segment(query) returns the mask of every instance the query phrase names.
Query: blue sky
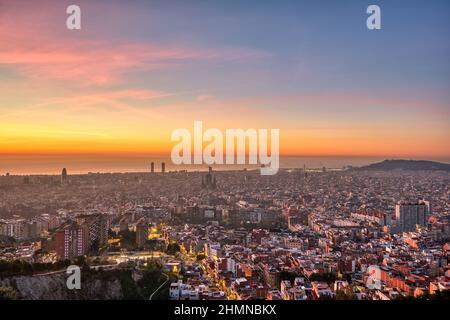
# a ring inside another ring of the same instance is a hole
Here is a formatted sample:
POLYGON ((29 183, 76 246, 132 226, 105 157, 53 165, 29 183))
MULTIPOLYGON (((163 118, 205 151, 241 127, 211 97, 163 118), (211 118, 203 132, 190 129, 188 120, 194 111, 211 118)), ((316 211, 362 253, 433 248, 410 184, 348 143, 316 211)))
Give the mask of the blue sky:
POLYGON ((0 46, 0 77, 2 81, 0 105, 0 120, 9 125, 0 136, 11 141, 27 139, 16 135, 23 127, 55 132, 49 138, 58 136, 56 126, 63 121, 74 124, 67 137, 84 145, 82 132, 116 139, 127 128, 140 128, 136 134, 156 136, 150 144, 154 149, 169 135, 150 131, 141 123, 144 114, 169 128, 187 125, 197 118, 209 120, 212 126, 248 125, 285 128, 285 150, 298 154, 348 154, 349 149, 332 147, 352 143, 359 154, 413 154, 449 155, 449 151, 450 79, 450 2, 445 0, 417 1, 398 0, 384 1, 349 0, 283 1, 230 0, 226 1, 119 1, 111 0, 89 1, 42 1, 38 11, 33 1, 11 2, 0 0, 0 22, 2 42, 0 46), (82 30, 73 32, 65 29, 65 7, 74 2, 82 7, 82 30), (366 9, 371 3, 381 6, 382 29, 373 31, 366 28, 366 9), (80 104, 89 109, 89 117, 82 119, 76 112, 80 104), (112 113, 117 109, 136 112, 135 116, 112 113), (384 149, 383 140, 393 136, 391 147, 384 149), (45 120, 38 124, 36 120, 45 116, 45 120), (304 129, 316 131, 304 135, 304 129), (28 94, 19 94, 24 87, 28 94))

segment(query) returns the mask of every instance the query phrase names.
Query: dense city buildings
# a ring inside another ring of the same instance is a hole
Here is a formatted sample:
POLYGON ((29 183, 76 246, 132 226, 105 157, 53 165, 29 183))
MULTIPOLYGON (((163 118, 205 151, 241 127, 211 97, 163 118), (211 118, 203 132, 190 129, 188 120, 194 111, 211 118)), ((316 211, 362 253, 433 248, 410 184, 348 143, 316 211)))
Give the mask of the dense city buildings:
POLYGON ((80 225, 75 222, 69 222, 56 231, 55 248, 58 257, 66 259, 71 259, 75 257, 82 256, 86 254, 88 249, 88 245, 89 231, 86 225, 80 225))
POLYGON ((428 222, 427 218, 431 211, 429 202, 421 200, 416 203, 400 203, 396 205, 395 212, 395 218, 398 222, 398 226, 401 231, 406 232, 410 231, 414 231, 417 225, 426 226, 428 222))
POLYGON ((443 171, 377 171, 304 169, 282 169, 276 176, 261 176, 257 170, 217 171, 210 168, 205 172, 168 172, 164 174, 140 173, 72 175, 61 184, 58 177, 46 176, 0 176, 0 235, 2 242, 0 257, 2 262, 23 261, 30 263, 56 262, 84 257, 91 268, 101 268, 97 264, 101 261, 105 269, 126 268, 133 264, 134 279, 141 279, 146 264, 158 262, 162 285, 167 291, 165 299, 184 300, 259 299, 280 300, 376 299, 384 300, 440 294, 450 289, 450 174, 443 171))

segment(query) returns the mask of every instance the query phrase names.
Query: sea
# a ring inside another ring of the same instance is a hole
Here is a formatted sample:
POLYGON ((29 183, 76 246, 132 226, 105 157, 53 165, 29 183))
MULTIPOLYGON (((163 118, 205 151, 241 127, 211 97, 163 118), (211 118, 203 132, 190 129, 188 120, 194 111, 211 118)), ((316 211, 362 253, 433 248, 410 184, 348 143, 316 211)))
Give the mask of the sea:
MULTIPOLYGON (((154 161, 155 172, 160 172, 162 163, 164 162, 166 172, 183 170, 190 171, 204 171, 208 170, 208 165, 174 165, 169 156, 154 155, 44 155, 0 155, 0 175, 4 175, 8 173, 12 175, 47 175, 60 174, 63 168, 66 168, 69 174, 106 173, 141 172, 150 172, 150 164, 154 161)), ((351 166, 362 166, 382 161, 386 159, 430 160, 439 162, 450 163, 450 159, 428 158, 382 157, 320 156, 282 156, 280 159, 280 168, 284 169, 305 168, 308 170, 341 170, 351 166)), ((226 170, 241 170, 245 168, 250 170, 260 167, 253 165, 213 165, 213 170, 219 171, 226 170)))

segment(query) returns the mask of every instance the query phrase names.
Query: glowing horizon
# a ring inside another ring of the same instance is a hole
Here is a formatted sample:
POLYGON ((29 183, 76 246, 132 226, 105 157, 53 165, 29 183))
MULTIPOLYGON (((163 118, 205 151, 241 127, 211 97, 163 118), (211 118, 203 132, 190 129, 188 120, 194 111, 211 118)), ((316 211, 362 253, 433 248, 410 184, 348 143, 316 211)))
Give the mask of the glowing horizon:
POLYGON ((291 3, 282 8, 271 2, 257 4, 250 2, 234 6, 222 2, 208 3, 193 1, 189 6, 181 1, 172 6, 162 1, 137 1, 135 7, 118 1, 73 1, 82 7, 82 31, 70 31, 65 28, 65 9, 72 1, 41 1, 37 9, 32 1, 13 2, 0 0, 0 155, 168 155, 174 143, 170 141, 171 132, 178 128, 192 129, 193 120, 202 120, 208 128, 280 128, 280 156, 329 156, 437 158, 450 158, 450 93, 449 44, 448 37, 450 3, 443 1, 413 6, 408 17, 401 16, 403 5, 380 1, 385 13, 383 29, 376 33, 369 32, 364 25, 364 5, 355 1, 345 6, 330 3, 328 13, 311 4, 291 3), (409 22, 418 17, 427 23, 415 26, 409 22), (341 28, 331 29, 326 26, 338 24, 341 28))

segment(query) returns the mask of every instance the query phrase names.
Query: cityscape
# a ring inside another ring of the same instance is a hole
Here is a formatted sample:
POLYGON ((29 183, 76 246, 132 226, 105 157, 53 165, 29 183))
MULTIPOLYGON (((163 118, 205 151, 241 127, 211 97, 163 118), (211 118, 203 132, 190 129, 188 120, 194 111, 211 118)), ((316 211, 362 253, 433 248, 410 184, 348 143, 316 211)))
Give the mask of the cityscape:
POLYGON ((447 297, 450 286, 450 170, 428 170, 388 169, 388 160, 374 168, 370 166, 337 170, 301 168, 283 169, 275 176, 261 176, 258 170, 215 171, 210 167, 207 172, 165 171, 165 163, 150 163, 148 173, 131 173, 71 175, 65 167, 59 176, 26 176, 4 175, 0 177, 0 234, 2 242, 0 253, 0 284, 3 295, 21 299, 134 299, 193 300, 386 300, 439 297, 447 297), (82 288, 73 292, 66 288, 66 267, 72 264, 82 265, 82 288))
POLYGON ((39 313, 54 317, 105 318, 107 310, 120 319, 140 316, 159 319, 158 310, 173 320, 258 316, 263 320, 298 318, 308 310, 320 317, 386 315, 390 305, 400 306, 404 318, 420 309, 433 319, 450 298, 450 1, 446 0, 129 0, 0 0, 0 285, 1 315, 29 311, 32 319, 39 313), (63 312, 52 311, 55 305, 64 305, 63 312))

